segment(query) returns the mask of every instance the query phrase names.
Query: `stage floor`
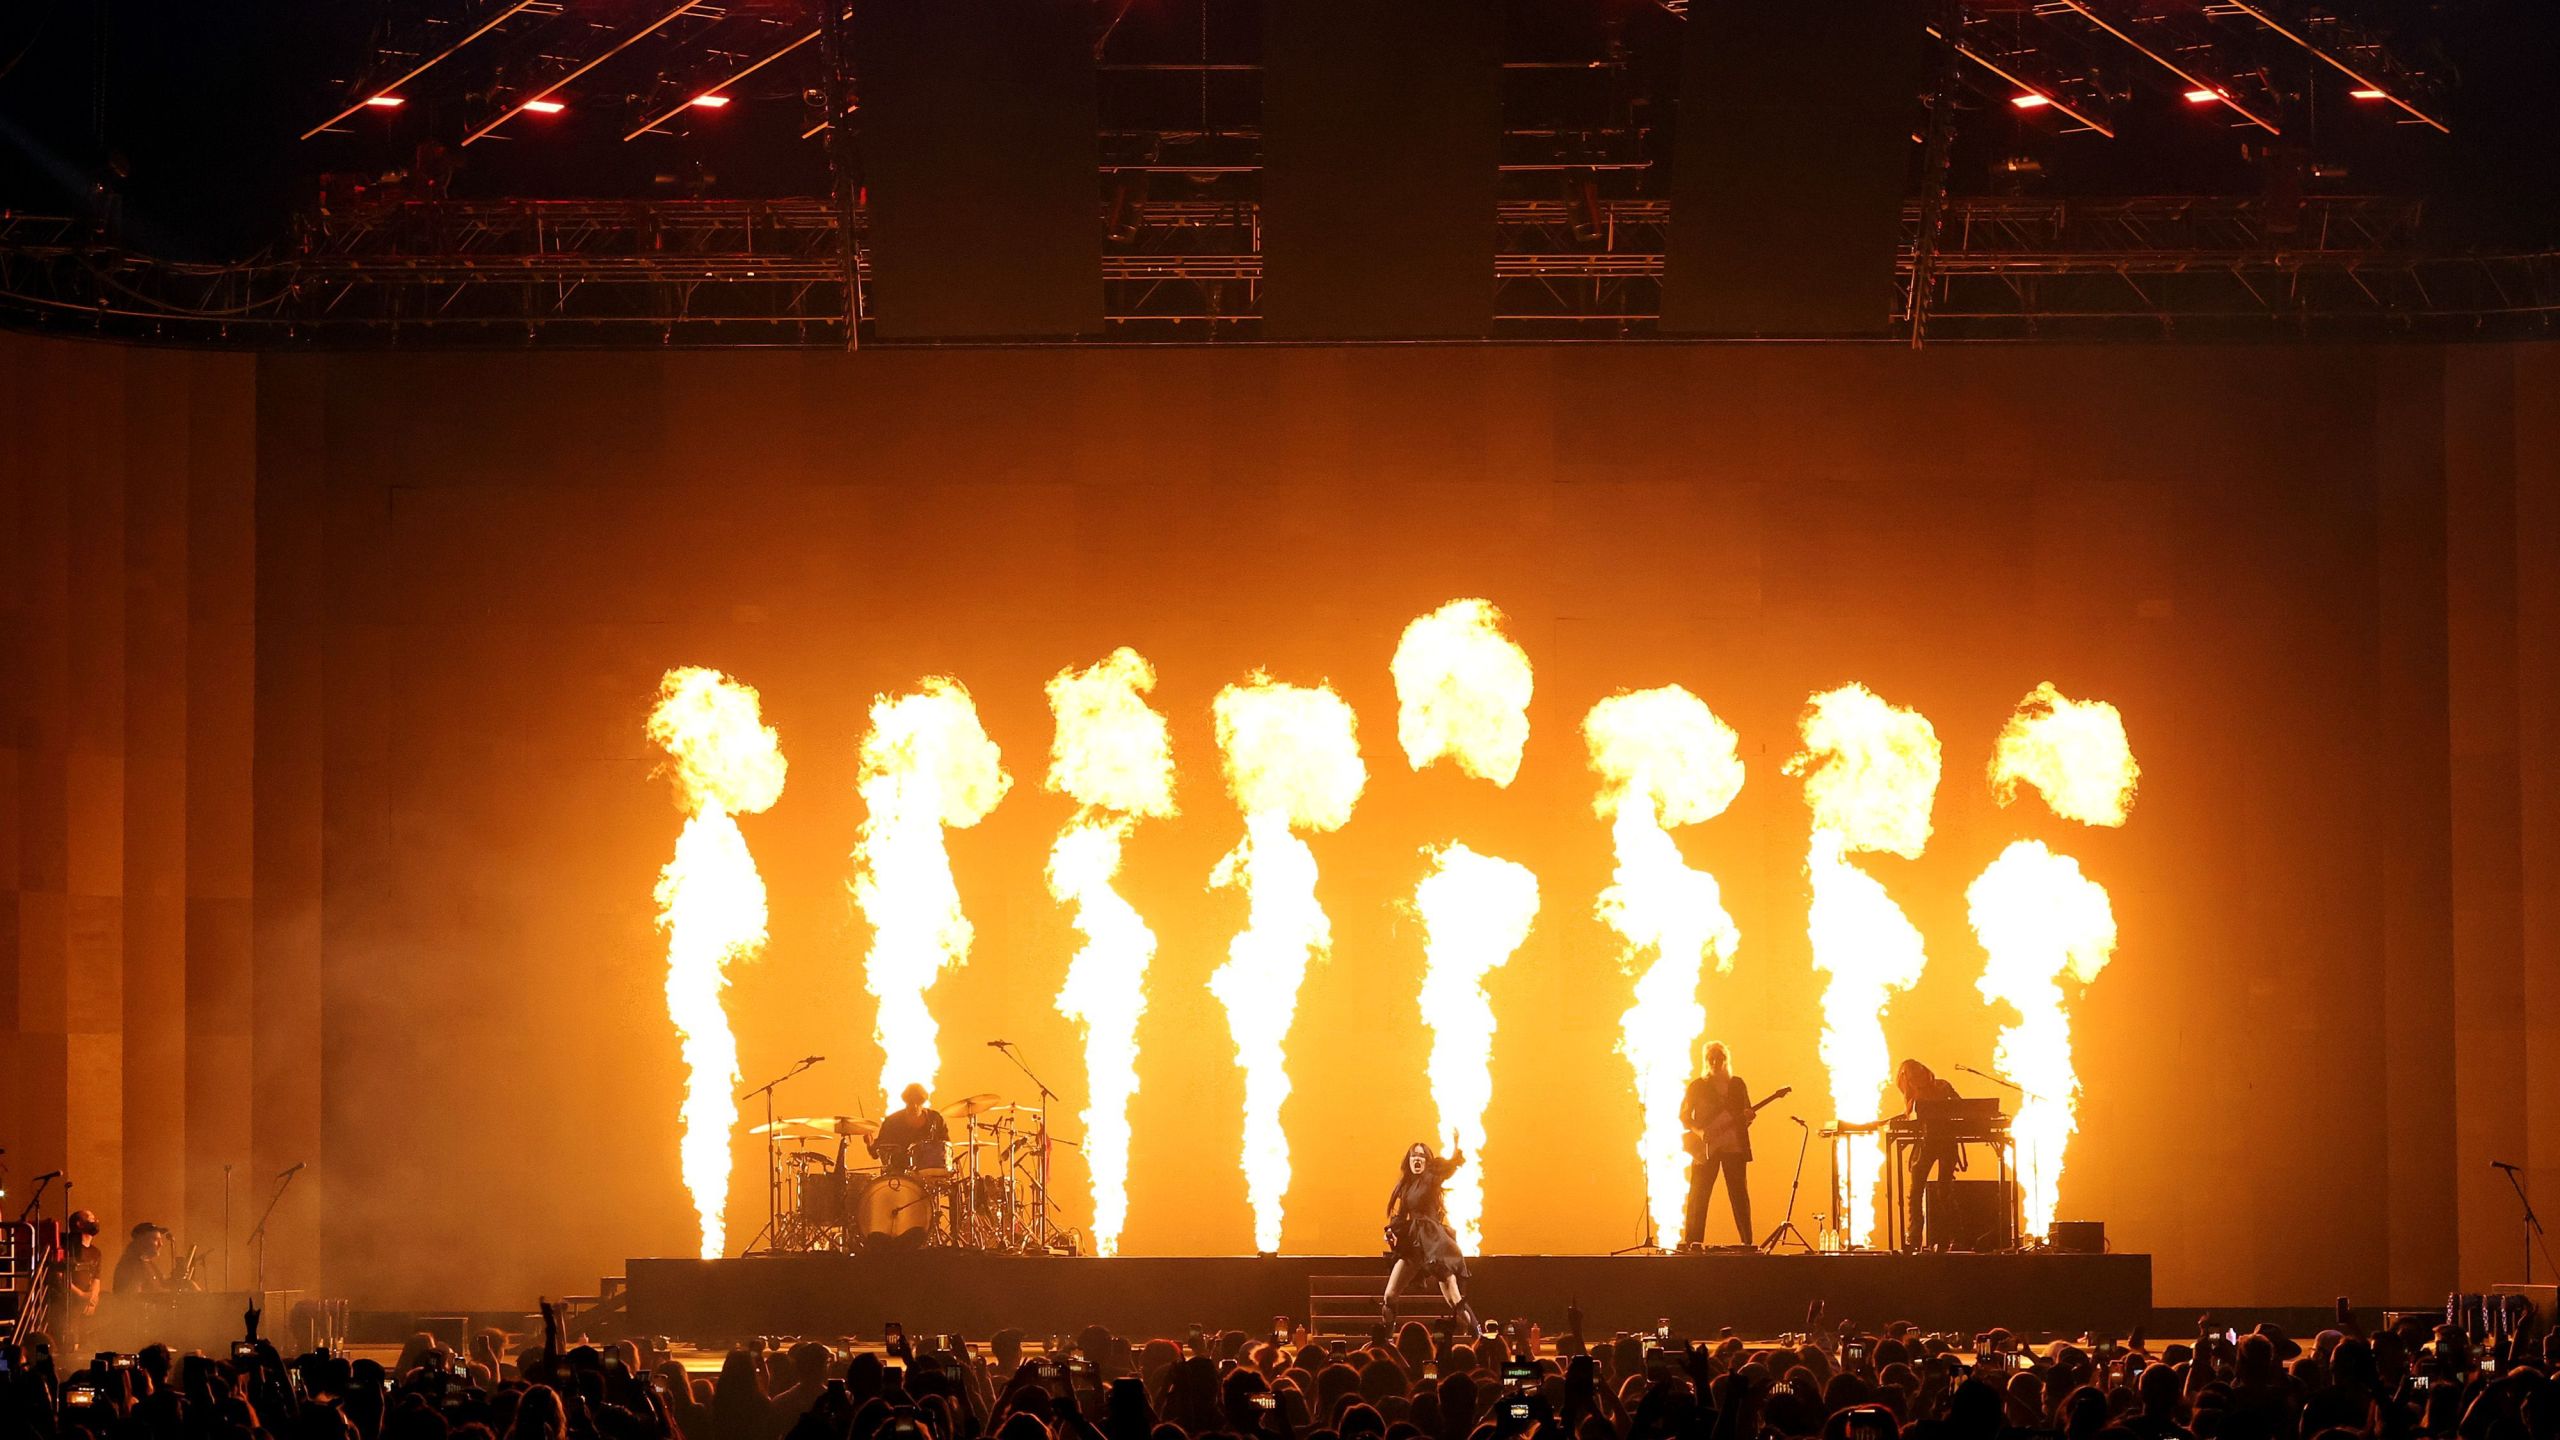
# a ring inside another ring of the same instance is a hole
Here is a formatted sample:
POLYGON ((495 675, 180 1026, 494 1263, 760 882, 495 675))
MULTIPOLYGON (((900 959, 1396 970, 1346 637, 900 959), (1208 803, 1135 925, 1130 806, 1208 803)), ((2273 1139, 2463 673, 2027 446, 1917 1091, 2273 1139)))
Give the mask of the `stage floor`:
MULTIPOLYGON (((636 1330, 709 1345, 753 1335, 876 1338, 885 1322, 898 1321, 910 1335, 948 1331, 979 1340, 1005 1326, 1043 1337, 1098 1322, 1123 1335, 1177 1335, 1193 1323, 1258 1333, 1274 1315, 1308 1316, 1312 1283, 1322 1277, 1385 1276, 1381 1257, 1030 1257, 952 1250, 886 1255, 797 1254, 720 1260, 633 1259, 626 1266, 630 1318, 636 1330)), ((2151 1257, 2137 1254, 1763 1254, 1739 1252, 1663 1256, 1492 1255, 1474 1259, 1470 1298, 1486 1318, 1531 1318, 1553 1333, 1578 1302, 1589 1335, 1648 1328, 1667 1316, 1680 1335, 1710 1335, 1725 1325, 1753 1337, 1801 1329, 1808 1301, 1822 1299, 1833 1325, 1846 1318, 1872 1329, 1897 1319, 1966 1335, 1998 1324, 2027 1332, 2121 1334, 2151 1318, 2151 1257)))

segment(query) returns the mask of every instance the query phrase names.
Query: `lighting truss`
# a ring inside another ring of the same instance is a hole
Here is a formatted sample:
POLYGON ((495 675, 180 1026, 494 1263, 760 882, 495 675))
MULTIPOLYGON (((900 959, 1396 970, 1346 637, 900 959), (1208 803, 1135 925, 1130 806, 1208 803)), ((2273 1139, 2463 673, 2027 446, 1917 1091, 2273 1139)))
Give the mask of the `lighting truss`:
MULTIPOLYGON (((441 201, 375 205, 309 217, 292 253, 251 265, 207 266, 152 262, 104 243, 84 222, 14 215, 0 218, 0 314, 42 328, 178 342, 272 345, 845 346, 844 241, 835 204, 813 198, 775 201, 441 201)), ((1931 340, 2341 336, 2372 338, 2547 334, 2560 327, 2560 255, 2445 256, 2427 252, 2416 201, 2324 196, 2286 205, 2209 197, 2063 201, 1952 197, 1945 204, 1927 281, 1913 293, 1920 210, 1910 206, 1894 283, 1878 287, 1878 335, 1921 307, 1931 340)), ((1598 235, 1585 201, 1504 201, 1495 269, 1497 338, 1640 339, 1654 336, 1670 215, 1660 200, 1602 201, 1598 235)), ((1127 238, 1113 243, 1102 264, 1109 342, 1225 343, 1259 338, 1259 220, 1250 202, 1136 202, 1127 238)), ((856 275, 869 276, 856 212, 856 275)))
MULTIPOLYGON (((829 83, 817 35, 831 0, 634 0, 566 7, 558 0, 386 0, 396 17, 358 64, 334 111, 304 137, 340 128, 372 98, 412 86, 462 98, 458 130, 424 137, 468 144, 492 135, 531 100, 557 100, 617 115, 615 133, 628 143, 664 133, 696 96, 716 93, 767 66, 778 66, 754 102, 804 109, 829 83)), ((1971 88, 1996 103, 2023 96, 2097 135, 2113 136, 2124 106, 2202 103, 2259 133, 2282 134, 2325 74, 2339 96, 2364 91, 2395 106, 2413 123, 2444 129, 2436 101, 2442 83, 2385 45, 2360 13, 2390 0, 1961 0, 1939 34, 1963 55, 1971 88)), ((1137 7, 1124 0, 1092 0, 1096 58, 1106 71, 1181 71, 1205 110, 1224 78, 1258 86, 1257 26, 1235 0, 1201 0, 1137 7), (1218 36, 1221 59, 1170 64, 1193 30, 1218 36)), ((1676 43, 1682 26, 1611 23, 1594 25, 1594 51, 1561 64, 1623 77, 1631 54, 1676 43)), ((1185 102, 1184 91, 1120 89, 1142 112, 1185 102)), ((820 110, 798 126, 804 139, 824 134, 831 118, 820 110)), ((1673 21, 1686 19, 1686 0, 1654 0, 1673 21)), ((1147 128, 1169 132, 1181 126, 1150 114, 1147 128)))

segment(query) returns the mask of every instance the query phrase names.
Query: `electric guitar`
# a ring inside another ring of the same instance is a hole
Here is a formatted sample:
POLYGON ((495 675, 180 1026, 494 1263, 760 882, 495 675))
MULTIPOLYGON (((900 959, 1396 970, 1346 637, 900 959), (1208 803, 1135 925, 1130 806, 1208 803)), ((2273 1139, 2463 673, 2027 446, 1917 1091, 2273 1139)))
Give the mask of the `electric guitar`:
POLYGON ((1686 1131, 1683 1138, 1684 1147, 1692 1157, 1705 1157, 1717 1143, 1730 1147, 1741 1139, 1740 1131, 1747 1131, 1761 1109, 1792 1094, 1792 1086, 1778 1088, 1747 1108, 1737 1120, 1729 1110, 1718 1110, 1704 1130, 1691 1129, 1686 1131))

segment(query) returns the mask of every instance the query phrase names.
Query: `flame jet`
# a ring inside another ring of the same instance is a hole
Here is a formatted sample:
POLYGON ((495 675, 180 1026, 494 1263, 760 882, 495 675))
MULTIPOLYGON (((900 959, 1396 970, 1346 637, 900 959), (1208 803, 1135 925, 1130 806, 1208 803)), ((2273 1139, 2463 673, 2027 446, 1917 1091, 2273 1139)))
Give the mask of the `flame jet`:
POLYGON ((1166 720, 1146 702, 1157 678, 1149 662, 1124 646, 1091 668, 1058 672, 1045 689, 1057 722, 1045 788, 1074 798, 1079 809, 1052 845, 1046 875, 1053 898, 1073 908, 1075 926, 1085 935, 1055 1002, 1059 1012, 1084 1026, 1088 1103, 1082 1114, 1093 1201, 1092 1242, 1097 1255, 1115 1255, 1126 1217, 1130 1098, 1137 1092, 1137 1027, 1146 1003, 1144 982, 1157 940, 1135 908, 1113 888, 1125 840, 1139 817, 1172 817, 1174 772, 1166 720))
POLYGON ((1307 688, 1276 682, 1258 672, 1244 685, 1229 685, 1214 699, 1213 711, 1228 789, 1245 819, 1245 836, 1212 870, 1211 887, 1241 886, 1247 894, 1248 918, 1208 985, 1225 1009, 1245 1082, 1242 1155, 1258 1252, 1279 1250, 1284 1202, 1291 1178, 1288 1141, 1279 1113, 1291 1090, 1285 1048, 1307 966, 1330 948, 1330 923, 1315 895, 1317 869, 1313 852, 1294 830, 1332 831, 1346 823, 1367 779, 1357 743, 1355 713, 1329 686, 1307 688))
POLYGON ((1643 1118, 1638 1147, 1655 1234, 1678 1234, 1686 1192, 1687 1169, 1680 1115, 1693 1049, 1705 1031, 1706 1013, 1697 995, 1711 954, 1719 971, 1729 968, 1740 938, 1713 876, 1687 866, 1668 830, 1713 818, 1730 806, 1745 778, 1735 733, 1698 698, 1679 686, 1608 696, 1593 707, 1582 724, 1591 767, 1602 780, 1594 811, 1612 820, 1615 864, 1612 883, 1598 897, 1597 915, 1623 938, 1622 963, 1631 969, 1650 955, 1635 983, 1635 1002, 1622 1016, 1621 1052, 1630 1063, 1643 1118))
MULTIPOLYGON (((1806 870, 1812 887, 1808 931, 1814 966, 1830 976, 1821 1002, 1823 1025, 1818 1051, 1828 1073, 1834 1112, 1842 1123, 1878 1120, 1893 1065, 1881 1022, 1894 994, 1917 983, 1927 963, 1921 935, 1879 882, 1849 859, 1854 853, 1882 851, 1913 859, 1923 853, 1931 833, 1931 811, 1941 772, 1941 747, 1929 720, 1854 683, 1811 696, 1801 722, 1804 750, 1787 762, 1786 774, 1802 776, 1813 823, 1806 870)), ((1878 1191, 1884 1180, 1885 1153, 1878 1136, 1851 1137, 1843 1182, 1846 1213, 1834 1222, 1852 1244, 1879 1239, 1878 1191)))
MULTIPOLYGON (((1495 1022, 1483 981, 1524 943, 1538 906, 1537 877, 1525 867, 1453 845, 1425 849, 1430 869, 1417 888, 1414 904, 1424 926, 1426 971, 1420 992, 1422 1016, 1434 1035, 1428 1070, 1443 1150, 1461 1149, 1477 1159, 1451 1177, 1444 1192, 1449 1221, 1463 1251, 1473 1254, 1482 1246, 1484 1116, 1491 1097, 1490 1054, 1495 1022)), ((1399 699, 1399 738, 1411 768, 1418 771, 1446 757, 1463 773, 1506 788, 1516 776, 1529 734, 1527 710, 1535 685, 1526 653, 1501 630, 1502 612, 1483 599, 1460 599, 1409 623, 1390 665, 1399 699)))
MULTIPOLYGON (((1483 977, 1506 962, 1527 938, 1538 906, 1538 877, 1521 864, 1477 853, 1455 842, 1425 850, 1430 869, 1417 887, 1413 903, 1425 929, 1425 974, 1420 993, 1421 1009, 1433 1033, 1428 1072, 1443 1149, 1481 1157, 1486 1143, 1484 1116, 1491 1097, 1490 1052, 1496 1025, 1483 977)), ((1472 1255, 1481 1249, 1482 1165, 1462 1166, 1445 1184, 1444 1195, 1449 1222, 1462 1250, 1472 1255)))
MULTIPOLYGON (((2010 1005, 2020 1018, 1997 1038, 1995 1064, 2022 1092, 2012 1132, 2017 1142, 2025 1228, 2033 1238, 2046 1235, 2058 1210, 2059 1184, 2070 1139, 2075 1132, 2078 1091, 2062 977, 2067 974, 2084 987, 2096 978, 2115 950, 2117 931, 2107 891, 2083 875, 2076 860, 2050 851, 2042 842, 2013 842, 1968 888, 1969 918, 1988 959, 1978 986, 1987 1003, 2010 1005)), ((2088 825, 2115 827, 2126 823, 2140 776, 2119 712, 2111 704, 2070 700, 2046 681, 2023 699, 1999 737, 1989 774, 1995 798, 2004 807, 2015 800, 2019 783, 2033 784, 2056 815, 2088 825)))
POLYGON ((659 927, 668 934, 667 1001, 687 1073, 679 1151, 681 1175, 697 1213, 701 1259, 717 1259, 725 1251, 725 1208, 731 1173, 738 1053, 723 1003, 730 962, 757 954, 767 940, 767 893, 734 815, 770 809, 785 786, 786 766, 775 731, 761 723, 758 692, 711 669, 686 667, 666 672, 647 724, 649 738, 665 750, 687 820, 655 887, 659 927))
POLYGON ((871 727, 861 742, 856 787, 867 809, 854 854, 853 898, 875 931, 865 967, 865 986, 879 1002, 874 1034, 884 1053, 881 1087, 891 1097, 911 1082, 932 1090, 939 1069, 938 1028, 923 998, 942 970, 965 962, 973 937, 950 866, 945 831, 977 825, 1011 789, 997 746, 985 734, 968 690, 952 679, 929 676, 911 693, 877 698, 870 709, 871 727))

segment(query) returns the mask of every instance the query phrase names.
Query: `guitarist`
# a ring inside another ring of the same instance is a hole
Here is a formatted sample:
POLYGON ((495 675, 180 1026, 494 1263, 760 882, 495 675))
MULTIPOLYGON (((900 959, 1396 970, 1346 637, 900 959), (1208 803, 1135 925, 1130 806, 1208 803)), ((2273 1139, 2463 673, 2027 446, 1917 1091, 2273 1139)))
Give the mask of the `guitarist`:
MULTIPOLYGON (((1681 1106, 1685 1145, 1691 1157, 1690 1185, 1684 1221, 1683 1249, 1701 1249, 1707 1213, 1719 1174, 1724 1181, 1742 1246, 1754 1245, 1747 1175, 1751 1152, 1748 1132, 1759 1107, 1750 1102, 1745 1082, 1730 1072, 1727 1048, 1720 1042, 1708 1042, 1703 1052, 1706 1074, 1691 1081, 1681 1106)), ((1787 1093, 1782 1090, 1759 1103, 1764 1106, 1787 1093)))

